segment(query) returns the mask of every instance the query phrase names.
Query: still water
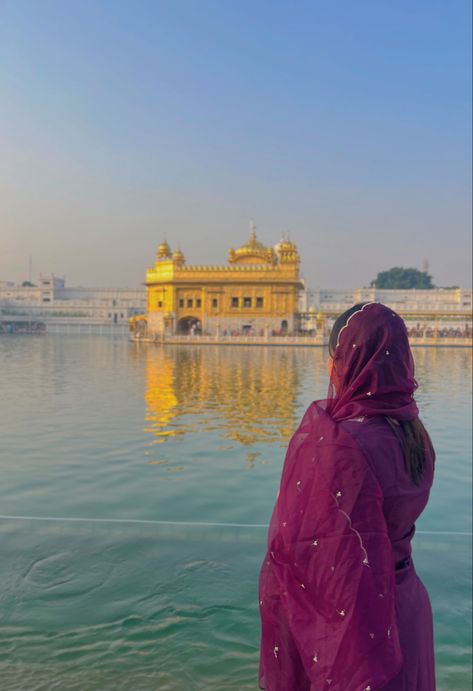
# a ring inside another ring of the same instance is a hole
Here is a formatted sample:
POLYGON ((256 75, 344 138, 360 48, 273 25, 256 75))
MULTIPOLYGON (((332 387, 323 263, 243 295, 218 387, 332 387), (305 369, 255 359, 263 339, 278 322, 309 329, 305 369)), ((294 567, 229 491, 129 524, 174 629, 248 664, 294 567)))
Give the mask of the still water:
MULTIPOLYGON (((257 689, 259 626, 257 576, 264 553, 267 523, 275 500, 287 441, 310 400, 326 396, 326 349, 214 346, 194 347, 128 343, 125 338, 52 335, 43 337, 7 336, 0 340, 1 407, 0 484, 0 687, 2 691, 47 689, 76 690, 243 691, 257 689)), ((472 350, 459 348, 416 348, 417 402, 437 450, 436 480, 428 506, 418 523, 413 552, 416 567, 430 593, 434 611, 438 690, 461 691, 471 688, 471 398, 472 350)))

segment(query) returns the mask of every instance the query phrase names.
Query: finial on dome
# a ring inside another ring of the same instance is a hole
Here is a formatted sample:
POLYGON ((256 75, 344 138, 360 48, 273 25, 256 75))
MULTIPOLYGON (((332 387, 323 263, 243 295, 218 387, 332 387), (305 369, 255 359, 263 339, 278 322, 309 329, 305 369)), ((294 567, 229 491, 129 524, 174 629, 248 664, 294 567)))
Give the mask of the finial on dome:
POLYGON ((253 219, 251 219, 250 222, 250 243, 254 245, 257 241, 256 234, 256 225, 253 219))

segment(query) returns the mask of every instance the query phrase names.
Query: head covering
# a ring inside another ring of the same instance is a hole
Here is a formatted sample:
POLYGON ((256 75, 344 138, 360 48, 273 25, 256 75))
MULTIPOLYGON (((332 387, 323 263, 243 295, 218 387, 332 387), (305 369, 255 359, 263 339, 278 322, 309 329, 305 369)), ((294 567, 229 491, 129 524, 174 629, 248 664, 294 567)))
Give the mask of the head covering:
POLYGON ((387 415, 401 421, 416 418, 414 366, 403 321, 394 311, 379 303, 368 303, 352 315, 340 332, 333 359, 334 366, 327 399, 312 402, 288 445, 278 495, 269 524, 267 550, 259 573, 259 601, 261 625, 259 688, 271 691, 374 691, 381 688, 397 675, 403 665, 395 609, 395 569, 392 549, 383 512, 383 491, 354 438, 339 425, 340 421, 359 416, 387 415))
POLYGON ((348 318, 346 325, 340 330, 333 359, 333 370, 328 393, 328 410, 333 419, 340 420, 361 416, 386 415, 401 421, 414 419, 419 413, 414 399, 414 393, 418 386, 414 373, 414 362, 404 321, 393 310, 382 304, 372 302, 366 304, 348 318))

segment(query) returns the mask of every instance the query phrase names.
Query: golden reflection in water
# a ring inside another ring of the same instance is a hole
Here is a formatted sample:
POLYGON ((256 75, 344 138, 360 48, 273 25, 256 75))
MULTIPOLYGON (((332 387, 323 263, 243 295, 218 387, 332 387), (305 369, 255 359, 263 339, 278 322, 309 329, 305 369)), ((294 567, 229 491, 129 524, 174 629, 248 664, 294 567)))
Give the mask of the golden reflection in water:
POLYGON ((167 436, 174 436, 176 432, 169 426, 176 415, 176 410, 178 402, 174 389, 174 378, 175 362, 170 358, 153 358, 146 359, 146 386, 145 390, 146 414, 145 419, 149 424, 145 431, 155 432, 157 437, 156 443, 164 442, 167 436))
MULTIPOLYGON (((152 444, 161 444, 172 438, 203 431, 215 434, 222 441, 216 450, 224 453, 233 449, 235 444, 246 447, 246 466, 252 468, 255 462, 267 463, 259 449, 250 448, 257 442, 278 443, 284 448, 299 421, 305 405, 317 398, 325 398, 327 389, 326 349, 213 346, 200 347, 145 344, 133 344, 130 349, 131 359, 145 369, 146 432, 152 435, 152 444)), ((462 380, 466 377, 471 379, 471 349, 413 348, 419 390, 417 394, 422 415, 430 407, 432 396, 443 395, 446 388, 452 396, 456 390, 462 390, 462 380)), ((170 462, 160 457, 147 462, 159 465, 170 462)), ((185 467, 173 465, 173 472, 180 472, 185 467)))
MULTIPOLYGON (((295 349, 241 348, 210 346, 199 348, 176 346, 151 346, 145 350, 140 347, 140 353, 146 362, 146 384, 145 391, 147 431, 156 435, 155 443, 161 443, 172 437, 203 429, 219 433, 222 438, 248 447, 260 441, 287 443, 298 422, 295 410, 302 372, 313 358, 309 353, 297 353, 295 349)), ((253 463, 259 453, 248 453, 247 462, 253 463)), ((227 444, 220 447, 222 451, 232 447, 227 444)), ((313 375, 313 363, 310 370, 313 375)))

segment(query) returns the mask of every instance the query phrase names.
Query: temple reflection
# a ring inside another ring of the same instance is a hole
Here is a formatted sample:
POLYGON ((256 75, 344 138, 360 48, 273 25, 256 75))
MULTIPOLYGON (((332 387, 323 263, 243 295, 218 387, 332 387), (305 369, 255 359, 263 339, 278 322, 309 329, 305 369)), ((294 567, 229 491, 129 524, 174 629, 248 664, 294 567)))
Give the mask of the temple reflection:
MULTIPOLYGON (((287 442, 297 425, 296 402, 303 370, 313 357, 309 351, 304 353, 289 349, 241 348, 236 358, 234 348, 217 347, 193 348, 167 346, 163 347, 148 347, 140 353, 146 364, 146 381, 145 394, 147 431, 156 435, 155 443, 162 443, 170 437, 187 434, 195 430, 218 431, 222 438, 249 447, 256 442, 287 442)), ((256 456, 251 454, 248 459, 251 463, 256 456)))
MULTIPOLYGON (((234 443, 249 447, 257 442, 286 444, 298 423, 302 410, 297 405, 326 395, 325 349, 214 346, 196 347, 179 345, 151 346, 139 344, 131 348, 130 356, 145 367, 146 432, 153 434, 155 444, 163 443, 169 438, 200 431, 215 432, 224 442, 219 449, 224 452, 234 443)), ((466 350, 459 350, 455 359, 451 358, 449 349, 413 348, 417 377, 420 386, 418 396, 422 399, 432 391, 431 373, 440 369, 446 374, 441 381, 455 387, 471 368, 470 353, 466 350)), ((439 381, 433 387, 438 389, 439 381)))
POLYGON ((176 415, 178 400, 174 391, 174 378, 175 362, 169 357, 146 357, 146 378, 145 401, 147 406, 145 419, 150 425, 146 430, 155 432, 161 442, 168 436, 174 436, 177 432, 169 426, 176 415))

